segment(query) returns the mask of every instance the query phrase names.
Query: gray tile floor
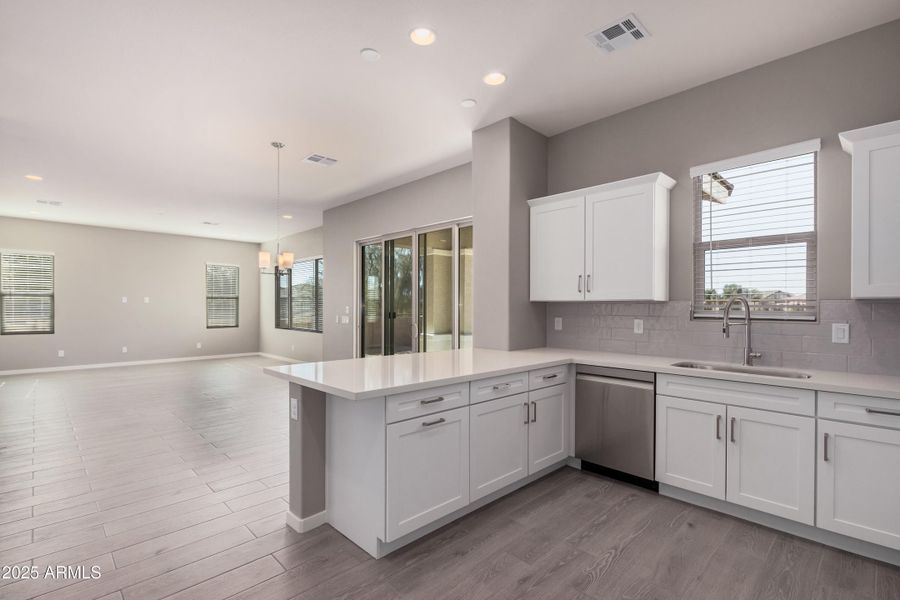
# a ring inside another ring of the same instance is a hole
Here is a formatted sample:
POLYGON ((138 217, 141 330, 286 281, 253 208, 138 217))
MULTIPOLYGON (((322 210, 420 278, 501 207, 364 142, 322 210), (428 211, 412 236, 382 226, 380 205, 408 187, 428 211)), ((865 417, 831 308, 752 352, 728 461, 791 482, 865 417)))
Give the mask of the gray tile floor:
POLYGON ((771 598, 900 600, 900 570, 571 469, 559 471, 376 562, 328 526, 300 536, 285 527, 287 468, 286 385, 260 373, 268 359, 244 358, 0 378, 0 565, 37 567, 37 580, 0 579, 0 599, 163 599, 408 598, 412 599, 627 598, 739 599, 771 598), (47 565, 99 566, 100 579, 45 578, 47 565))

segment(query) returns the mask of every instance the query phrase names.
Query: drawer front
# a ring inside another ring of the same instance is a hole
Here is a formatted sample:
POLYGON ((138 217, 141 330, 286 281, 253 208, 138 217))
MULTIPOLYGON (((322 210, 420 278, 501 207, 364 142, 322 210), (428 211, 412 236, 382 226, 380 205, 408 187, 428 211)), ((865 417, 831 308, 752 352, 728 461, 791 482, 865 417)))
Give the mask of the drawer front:
POLYGON ((659 374, 657 378, 657 393, 669 396, 720 403, 801 415, 815 416, 815 392, 811 390, 799 389, 760 384, 675 375, 659 374))
POLYGON ((900 400, 839 393, 829 392, 818 392, 818 415, 823 418, 900 429, 900 400))
POLYGON ((529 380, 527 372, 521 372, 512 374, 473 381, 470 385, 470 395, 472 404, 506 396, 527 392, 529 380))
POLYGON ((469 402, 469 385, 464 383, 387 396, 386 401, 386 419, 388 423, 392 423, 441 411, 466 406, 469 402))
POLYGON ((530 371, 529 374, 529 389, 534 390, 568 382, 569 365, 559 365, 552 367, 530 371))

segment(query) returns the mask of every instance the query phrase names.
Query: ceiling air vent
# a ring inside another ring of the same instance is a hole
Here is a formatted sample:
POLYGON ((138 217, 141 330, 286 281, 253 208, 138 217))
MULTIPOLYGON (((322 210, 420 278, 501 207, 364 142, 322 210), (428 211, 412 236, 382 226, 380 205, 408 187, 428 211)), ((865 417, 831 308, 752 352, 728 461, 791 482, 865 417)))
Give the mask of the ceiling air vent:
POLYGON ((303 159, 303 162, 315 164, 323 166, 331 166, 338 162, 337 159, 317 154, 312 154, 303 159))
POLYGON ((647 31, 632 13, 620 20, 588 34, 587 38, 596 46, 610 52, 624 48, 650 35, 647 31))

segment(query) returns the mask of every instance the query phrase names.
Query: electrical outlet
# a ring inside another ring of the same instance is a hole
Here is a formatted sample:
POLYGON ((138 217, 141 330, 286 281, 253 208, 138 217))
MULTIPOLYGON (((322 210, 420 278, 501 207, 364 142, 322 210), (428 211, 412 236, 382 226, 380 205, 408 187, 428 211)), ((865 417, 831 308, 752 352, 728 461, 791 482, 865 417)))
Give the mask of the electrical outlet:
POLYGON ((122 349, 122 353, 127 353, 128 351, 128 350, 127 346, 123 346, 122 349))
POLYGON ((348 324, 350 320, 348 315, 342 315, 341 318, 341 323, 344 324, 348 324))
POLYGON ((348 315, 349 315, 350 311, 350 306, 345 306, 345 308, 344 313, 348 315))
POLYGON ((121 299, 122 303, 127 303, 128 301, 128 300, 127 296, 123 296, 121 299))
POLYGON ((143 300, 145 304, 149 304, 150 302, 150 297, 146 296, 143 299, 143 300))
POLYGON ((201 342, 197 342, 196 344, 196 348, 199 349, 203 348, 202 347, 202 343, 201 342))
POLYGON ((832 343, 849 344, 850 325, 845 323, 832 323, 832 343))
POLYGON ((340 317, 339 315, 335 315, 335 323, 340 323, 340 317))
POLYGON ((562 317, 555 317, 554 320, 554 330, 559 331, 563 330, 563 321, 562 317))
POLYGON ((58 357, 62 358, 63 357, 65 356, 65 351, 63 350, 58 350, 58 357))
POLYGON ((633 330, 635 334, 643 334, 644 328, 644 323, 642 319, 634 319, 633 330))
POLYGON ((299 417, 299 413, 298 400, 292 397, 290 400, 290 418, 296 421, 299 417))

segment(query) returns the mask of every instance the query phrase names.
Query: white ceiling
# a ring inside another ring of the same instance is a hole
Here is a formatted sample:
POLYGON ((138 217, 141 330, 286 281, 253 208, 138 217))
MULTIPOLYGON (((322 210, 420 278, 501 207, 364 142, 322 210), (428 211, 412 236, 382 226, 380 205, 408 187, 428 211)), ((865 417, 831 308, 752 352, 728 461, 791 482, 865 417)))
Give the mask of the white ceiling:
POLYGON ((15 216, 252 241, 275 237, 273 140, 284 141, 282 190, 292 221, 282 221, 282 234, 319 225, 321 210, 468 161, 472 130, 511 115, 548 135, 900 17, 897 0, 753 0, 608 0, 417 0, 337 0, 312 2, 293 0, 82 0, 78 2, 10 0, 0 6, 0 215, 15 216), (652 36, 624 51, 608 55, 592 47, 583 35, 633 11, 652 36), (407 31, 422 24, 434 28, 439 36, 433 47, 418 47, 408 42, 407 31), (312 152, 340 159, 333 168, 302 164, 301 159, 312 152), (480 82, 490 69, 508 73, 508 84, 491 89, 480 82), (363 63, 358 54, 363 46, 379 49, 382 61, 363 63), (459 101, 470 96, 480 102, 475 109, 461 109, 459 101), (46 178, 40 183, 23 179, 29 172, 46 178), (36 203, 40 200, 63 202, 60 206, 36 203))

